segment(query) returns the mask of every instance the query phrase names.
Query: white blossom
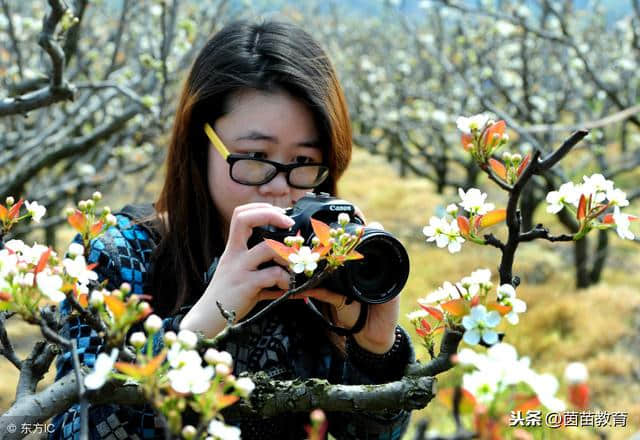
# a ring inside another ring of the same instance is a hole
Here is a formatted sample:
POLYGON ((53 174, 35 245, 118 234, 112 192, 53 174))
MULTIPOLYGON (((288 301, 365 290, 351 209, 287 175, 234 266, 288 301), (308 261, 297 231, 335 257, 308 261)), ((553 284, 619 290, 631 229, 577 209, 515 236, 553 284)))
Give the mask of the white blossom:
POLYGON ((82 244, 76 243, 75 242, 70 244, 67 252, 70 257, 73 258, 77 256, 80 256, 84 254, 84 247, 82 244))
POLYGON ((588 371, 584 363, 578 362, 570 362, 566 367, 564 371, 564 377, 566 381, 570 384, 578 384, 585 383, 588 378, 588 371))
POLYGON ((197 343, 197 335, 192 331, 185 329, 181 329, 178 334, 178 340, 182 345, 188 349, 196 348, 197 343))
POLYGON ((298 252, 290 254, 288 258, 290 262, 291 269, 296 273, 309 272, 313 272, 317 267, 317 262, 319 258, 319 253, 315 252, 312 252, 310 247, 306 246, 302 246, 298 252))
POLYGON ((466 193, 462 188, 458 188, 459 197, 463 200, 460 204, 467 212, 478 215, 483 215, 494 209, 495 205, 491 203, 485 203, 485 201, 487 194, 482 192, 476 188, 470 188, 466 193))
POLYGON ((489 120, 489 116, 485 114, 479 114, 469 117, 459 116, 456 121, 457 128, 461 131, 466 134, 470 134, 474 130, 482 130, 489 120))
POLYGON ((74 259, 67 258, 63 259, 62 263, 65 270, 67 274, 73 278, 77 279, 80 284, 87 285, 91 280, 96 281, 98 277, 97 273, 87 268, 86 260, 83 255, 77 255, 74 259))
POLYGON ((485 305, 477 305, 471 309, 470 315, 464 316, 462 320, 462 324, 466 330, 463 336, 463 340, 470 345, 475 345, 479 343, 481 339, 487 344, 492 345, 498 342, 498 335, 493 329, 500 321, 500 316, 498 312, 494 311, 487 312, 485 305))
POLYGON ((208 429, 208 433, 212 435, 215 440, 241 440, 241 432, 239 428, 227 425, 215 419, 209 423, 208 429))
POLYGON ((508 284, 504 284, 499 287, 497 292, 498 300, 501 304, 512 307, 511 311, 504 316, 508 322, 514 325, 518 324, 519 320, 519 314, 525 312, 527 308, 526 303, 522 300, 516 297, 516 292, 512 285, 508 284))
POLYGON ((167 373, 167 377, 170 381, 170 385, 176 392, 184 394, 190 393, 197 394, 201 394, 209 389, 214 372, 213 366, 202 367, 199 363, 192 362, 184 365, 180 368, 171 370, 167 373))
POLYGON ((565 203, 573 205, 577 207, 578 205, 581 193, 581 187, 573 184, 573 182, 568 182, 561 185, 558 191, 552 191, 547 194, 546 199, 548 204, 547 208, 547 212, 555 214, 563 209, 565 203))
POLYGON ((26 208, 28 212, 31 216, 31 218, 35 223, 39 223, 42 218, 46 212, 46 208, 35 201, 32 202, 26 201, 24 203, 26 208))
POLYGON ((66 298, 64 293, 61 290, 63 285, 63 281, 61 277, 48 271, 42 271, 37 274, 36 277, 37 286, 41 292, 52 300, 56 302, 61 302, 66 298))
POLYGON ((158 331, 162 328, 163 323, 161 318, 158 316, 154 314, 152 314, 145 320, 144 327, 146 331, 150 333, 154 333, 158 331))
POLYGON ((612 206, 617 206, 624 207, 630 205, 625 192, 617 188, 612 188, 607 191, 606 196, 612 206))
POLYGON ((613 219, 616 226, 616 231, 621 238, 624 239, 634 240, 635 236, 630 229, 630 216, 621 212, 618 206, 614 207, 613 219))
POLYGON ((434 216, 430 220, 429 225, 423 228, 423 233, 427 238, 427 242, 435 241, 438 248, 442 248, 447 247, 450 253, 455 253, 460 251, 461 245, 465 240, 461 235, 456 220, 450 222, 443 218, 439 218, 434 216))
POLYGON ((85 387, 91 390, 96 390, 102 387, 106 381, 114 365, 118 355, 118 349, 114 348, 111 352, 111 356, 104 353, 100 353, 95 361, 94 370, 84 378, 85 387))

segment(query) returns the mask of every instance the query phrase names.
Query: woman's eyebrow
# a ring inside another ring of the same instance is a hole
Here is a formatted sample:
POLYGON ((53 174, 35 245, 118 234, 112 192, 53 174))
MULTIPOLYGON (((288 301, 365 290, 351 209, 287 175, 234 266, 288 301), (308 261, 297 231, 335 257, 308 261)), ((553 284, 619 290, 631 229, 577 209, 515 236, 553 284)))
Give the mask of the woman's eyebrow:
MULTIPOLYGON (((248 133, 240 136, 235 139, 235 141, 247 140, 251 140, 266 141, 274 143, 278 143, 278 137, 270 135, 257 131, 253 130, 248 133)), ((318 148, 319 139, 311 139, 311 140, 300 142, 296 144, 298 146, 314 148, 318 148)))

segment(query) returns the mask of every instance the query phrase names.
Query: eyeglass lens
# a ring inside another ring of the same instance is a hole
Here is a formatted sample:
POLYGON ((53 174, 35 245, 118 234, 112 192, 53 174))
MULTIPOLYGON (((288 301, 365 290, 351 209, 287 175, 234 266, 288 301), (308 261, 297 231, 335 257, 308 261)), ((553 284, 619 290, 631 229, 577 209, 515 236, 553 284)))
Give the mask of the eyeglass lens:
MULTIPOLYGON (((254 185, 263 184, 274 178, 278 171, 274 165, 269 163, 250 159, 242 159, 233 163, 231 171, 233 179, 239 183, 254 185)), ((292 186, 307 188, 312 188, 318 185, 324 181, 328 175, 328 171, 325 166, 317 165, 302 165, 290 170, 288 178, 289 182, 292 186)))

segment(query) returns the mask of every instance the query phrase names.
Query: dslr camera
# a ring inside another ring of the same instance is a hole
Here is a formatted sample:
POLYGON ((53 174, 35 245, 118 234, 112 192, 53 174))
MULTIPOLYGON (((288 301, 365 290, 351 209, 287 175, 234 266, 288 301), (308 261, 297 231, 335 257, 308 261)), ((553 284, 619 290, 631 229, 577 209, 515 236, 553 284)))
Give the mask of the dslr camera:
MULTIPOLYGON (((354 234, 358 227, 365 227, 362 237, 355 250, 363 255, 363 259, 348 261, 336 270, 319 286, 346 295, 349 299, 368 304, 378 304, 388 302, 400 293, 407 280, 409 272, 409 258, 406 250, 399 240, 384 230, 366 227, 362 219, 356 215, 354 206, 349 202, 333 197, 326 193, 308 193, 284 212, 296 222, 290 229, 282 229, 269 225, 255 227, 248 241, 249 249, 267 238, 282 242, 288 236, 295 235, 299 232, 305 239, 304 245, 310 246, 314 235, 310 219, 314 218, 327 224, 333 228, 338 228, 338 214, 348 213, 351 221, 343 227, 347 233, 354 234)), ((304 282, 304 278, 296 280, 298 285, 304 282)))

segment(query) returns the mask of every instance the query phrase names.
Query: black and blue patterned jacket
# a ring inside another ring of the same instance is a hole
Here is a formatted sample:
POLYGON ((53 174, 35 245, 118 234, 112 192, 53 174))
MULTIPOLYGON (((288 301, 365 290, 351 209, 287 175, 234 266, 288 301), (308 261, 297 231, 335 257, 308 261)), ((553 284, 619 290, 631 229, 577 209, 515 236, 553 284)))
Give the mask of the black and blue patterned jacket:
MULTIPOLYGON (((275 310, 250 327, 249 331, 231 340, 222 348, 231 353, 234 359, 234 374, 244 371, 264 371, 274 379, 323 378, 333 383, 352 384, 366 384, 383 383, 399 378, 408 362, 414 359, 413 348, 403 328, 397 327, 395 345, 388 354, 378 355, 363 350, 352 341, 347 340, 346 355, 338 351, 328 339, 321 326, 300 302, 292 301, 275 310)), ((88 259, 90 263, 98 263, 96 270, 100 281, 108 280, 108 289, 114 289, 124 282, 131 284, 133 294, 151 293, 147 289, 150 282, 151 256, 157 236, 144 225, 131 220, 139 218, 141 212, 150 208, 127 206, 122 213, 117 214, 118 224, 92 243, 88 259)), ((162 438, 161 431, 150 406, 137 407, 117 405, 95 405, 89 408, 90 439, 145 439, 162 438)), ((338 439, 379 440, 401 439, 408 423, 410 413, 403 411, 373 414, 341 413, 328 414, 329 432, 338 439)), ((262 420, 226 418, 226 422, 241 427, 243 439, 278 440, 306 438, 302 427, 310 421, 307 413, 294 413, 262 420)), ((78 319, 72 319, 63 327, 63 336, 76 339, 81 363, 92 368, 104 342, 93 330, 78 319)), ((78 404, 74 406, 53 419, 55 430, 49 439, 79 439, 80 417, 78 404)), ((71 352, 64 352, 58 357, 56 380, 72 372, 71 352)), ((182 315, 164 318, 164 329, 177 331, 182 315)), ((69 314, 69 306, 63 302, 61 309, 63 314, 69 314)))

